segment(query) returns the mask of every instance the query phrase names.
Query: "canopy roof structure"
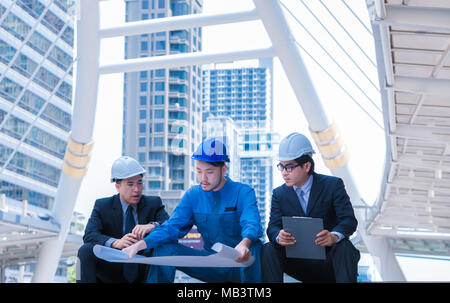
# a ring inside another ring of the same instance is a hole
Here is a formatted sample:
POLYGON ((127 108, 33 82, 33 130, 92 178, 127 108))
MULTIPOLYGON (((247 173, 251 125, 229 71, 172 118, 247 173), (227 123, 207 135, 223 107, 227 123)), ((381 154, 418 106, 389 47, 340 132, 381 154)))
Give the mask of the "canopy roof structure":
MULTIPOLYGON (((39 254, 41 243, 50 239, 57 238, 59 231, 58 225, 54 223, 50 217, 46 216, 42 218, 35 216, 21 214, 13 211, 0 210, 0 265, 17 264, 25 262, 31 262, 36 260, 39 254)), ((66 258, 76 256, 78 248, 82 245, 81 235, 76 233, 69 233, 64 245, 61 257, 66 258)))
POLYGON ((450 256, 450 60, 450 3, 446 1, 413 0, 409 1, 388 0, 375 2, 373 13, 374 28, 380 29, 374 36, 379 53, 379 65, 380 77, 385 86, 383 92, 383 112, 385 120, 388 150, 384 185, 379 197, 377 213, 368 222, 368 233, 387 237, 395 252, 401 252, 450 256))

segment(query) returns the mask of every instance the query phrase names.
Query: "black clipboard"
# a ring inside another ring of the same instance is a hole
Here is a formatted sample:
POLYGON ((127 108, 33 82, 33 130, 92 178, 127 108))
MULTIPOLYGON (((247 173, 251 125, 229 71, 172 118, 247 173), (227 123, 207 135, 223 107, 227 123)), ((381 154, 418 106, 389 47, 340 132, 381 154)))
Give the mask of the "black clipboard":
POLYGON ((297 258, 308 259, 325 260, 326 258, 325 247, 321 246, 315 244, 316 235, 323 230, 323 221, 321 218, 301 217, 291 217, 283 216, 282 219, 283 229, 293 235, 296 239, 296 243, 292 245, 286 246, 286 258, 297 258))

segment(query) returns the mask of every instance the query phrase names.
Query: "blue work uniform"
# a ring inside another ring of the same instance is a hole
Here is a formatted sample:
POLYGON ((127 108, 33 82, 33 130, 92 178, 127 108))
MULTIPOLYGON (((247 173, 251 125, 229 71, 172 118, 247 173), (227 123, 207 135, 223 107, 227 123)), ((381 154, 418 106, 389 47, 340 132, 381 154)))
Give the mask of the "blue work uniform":
MULTIPOLYGON (((154 248, 153 256, 165 256, 188 255, 205 256, 216 253, 211 248, 215 243, 219 242, 234 248, 243 238, 251 239, 250 253, 255 257, 255 261, 251 266, 243 268, 232 268, 178 267, 178 269, 193 277, 203 281, 212 282, 261 282, 260 250, 262 246, 260 238, 263 234, 254 190, 247 185, 233 181, 227 177, 224 187, 216 192, 212 191, 208 192, 203 191, 200 185, 191 187, 185 194, 169 219, 159 227, 155 229, 144 239, 148 249, 154 248), (204 242, 203 250, 193 249, 178 243, 178 239, 187 234, 195 224, 204 242)), ((151 266, 149 271, 148 282, 174 282, 175 267, 169 266, 151 266)))

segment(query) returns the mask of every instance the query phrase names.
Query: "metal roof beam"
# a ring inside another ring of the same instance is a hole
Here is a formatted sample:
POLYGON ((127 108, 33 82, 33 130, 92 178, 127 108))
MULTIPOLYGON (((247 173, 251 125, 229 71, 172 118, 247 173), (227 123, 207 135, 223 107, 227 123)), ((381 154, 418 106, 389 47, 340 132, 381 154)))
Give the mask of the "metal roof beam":
POLYGON ((450 97, 450 80, 444 79, 426 78, 414 77, 398 76, 394 76, 394 84, 390 87, 387 88, 391 90, 416 94, 421 94, 450 97))
POLYGON ((380 23, 384 25, 393 26, 409 27, 431 31, 450 31, 450 9, 446 8, 418 7, 414 6, 392 5, 384 4, 386 15, 378 20, 375 20, 375 23, 380 23))
POLYGON ((397 125, 396 131, 390 134, 398 137, 411 138, 427 141, 439 142, 445 144, 450 142, 450 127, 440 127, 408 125, 397 125))
POLYGON ((184 53, 171 55, 151 57, 140 58, 124 60, 116 64, 103 65, 99 69, 99 74, 106 74, 117 73, 132 72, 162 68, 178 67, 183 66, 195 65, 243 60, 272 57, 276 55, 272 47, 238 51, 215 53, 205 53, 201 52, 193 53, 184 53))
POLYGON ((383 228, 379 227, 375 227, 369 232, 373 235, 385 236, 398 238, 402 239, 405 238, 417 240, 419 238, 426 240, 449 240, 450 236, 442 235, 432 232, 420 232, 410 231, 412 232, 398 230, 394 228, 390 229, 383 228))
MULTIPOLYGON (((442 208, 436 209, 432 207, 420 207, 422 208, 412 207, 407 203, 401 204, 403 205, 398 204, 388 203, 388 205, 382 210, 390 215, 406 215, 416 217, 427 217, 431 216, 433 219, 436 218, 444 220, 447 222, 447 225, 450 224, 450 208, 442 208)), ((383 211, 380 215, 384 215, 383 211)))
POLYGON ((395 177, 393 181, 389 183, 391 186, 421 190, 426 191, 432 190, 436 193, 450 195, 450 189, 446 186, 448 186, 448 182, 442 182, 441 180, 435 179, 427 181, 422 180, 420 181, 417 179, 424 179, 420 178, 414 177, 416 178, 402 177, 395 177), (437 184, 439 184, 443 187, 436 187, 437 184))
POLYGON ((376 223, 381 224, 386 224, 395 226, 399 226, 410 228, 414 227, 417 228, 424 228, 433 230, 438 226, 446 227, 450 227, 450 221, 446 218, 438 218, 430 215, 424 216, 415 215, 409 214, 402 214, 402 211, 398 210, 399 211, 393 211, 388 214, 381 215, 377 218, 376 223))
POLYGON ((395 202, 399 202, 408 201, 408 203, 422 203, 418 201, 424 201, 423 203, 428 203, 436 205, 440 205, 444 206, 448 204, 449 206, 450 204, 450 200, 448 196, 436 196, 431 198, 426 195, 420 195, 412 193, 410 194, 396 194, 392 193, 387 200, 395 202))
POLYGON ((442 162, 449 161, 450 163, 450 153, 443 153, 445 154, 441 156, 439 155, 428 155, 420 154, 420 156, 416 154, 412 153, 408 153, 406 154, 402 154, 404 155, 410 157, 408 156, 415 157, 420 157, 421 160, 434 161, 444 161, 442 162))
POLYGON ((220 14, 200 14, 169 17, 139 21, 128 22, 118 26, 101 29, 99 32, 100 38, 107 38, 123 36, 128 36, 144 34, 158 32, 176 30, 182 30, 189 28, 224 24, 257 20, 259 19, 255 9, 245 11, 220 14))
MULTIPOLYGON (((438 162, 446 161, 444 157, 441 157, 441 160, 432 160, 424 158, 421 156, 413 156, 400 154, 395 162, 396 163, 400 165, 412 168, 417 168, 435 171, 436 170, 440 170, 448 172, 450 172, 450 165, 444 165, 438 162)), ((447 161, 450 161, 450 159, 447 159, 447 161)))
POLYGON ((418 177, 416 176, 412 177, 400 176, 396 176, 394 179, 393 184, 396 181, 405 182, 403 183, 411 182, 409 183, 414 182, 418 184, 422 184, 430 187, 429 188, 429 189, 433 189, 433 187, 440 186, 449 188, 448 187, 448 179, 438 179, 432 178, 418 177))
POLYGON ((422 201, 417 199, 413 201, 406 197, 410 195, 405 195, 405 198, 402 194, 401 196, 394 196, 396 197, 391 196, 383 202, 383 210, 388 208, 392 206, 393 207, 406 207, 420 209, 426 209, 441 210, 445 211, 450 210, 450 201, 441 202, 437 201, 433 201, 425 196, 422 201))

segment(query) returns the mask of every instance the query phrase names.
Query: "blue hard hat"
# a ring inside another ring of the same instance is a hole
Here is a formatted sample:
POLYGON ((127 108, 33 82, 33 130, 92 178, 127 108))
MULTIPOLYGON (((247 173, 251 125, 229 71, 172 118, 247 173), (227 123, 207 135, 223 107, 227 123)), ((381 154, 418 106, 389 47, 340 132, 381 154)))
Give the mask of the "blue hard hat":
POLYGON ((197 160, 208 162, 231 162, 227 154, 226 148, 224 144, 218 139, 211 138, 207 139, 200 144, 197 149, 194 153, 191 158, 197 160))

